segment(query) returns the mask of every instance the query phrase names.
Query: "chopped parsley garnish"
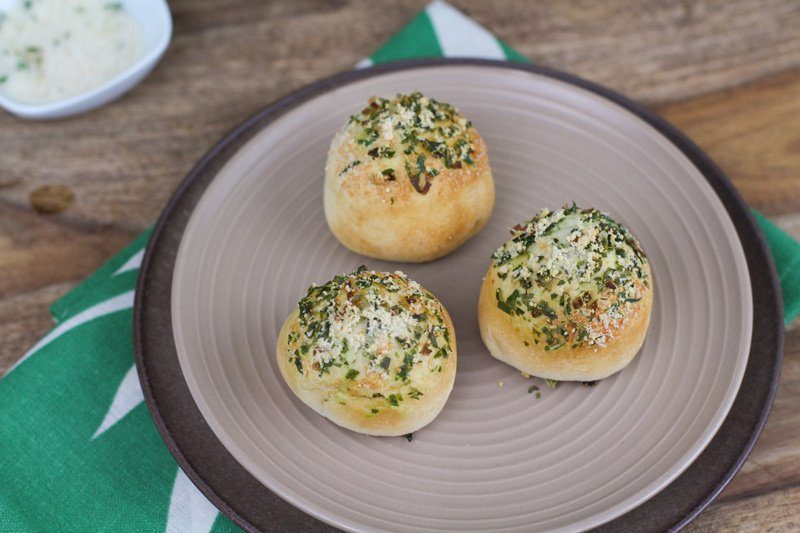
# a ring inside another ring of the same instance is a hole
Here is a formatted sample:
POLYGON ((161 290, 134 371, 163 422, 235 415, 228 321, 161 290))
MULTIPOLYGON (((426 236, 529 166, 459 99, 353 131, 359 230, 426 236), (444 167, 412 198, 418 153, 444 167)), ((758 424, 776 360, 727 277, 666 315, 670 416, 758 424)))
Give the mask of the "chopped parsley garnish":
POLYGON ((369 146, 373 144, 377 140, 378 136, 378 132, 373 128, 368 127, 363 130, 363 136, 356 141, 357 143, 365 146, 369 146))
POLYGON ((497 289, 496 294, 497 304, 499 309, 508 314, 513 315, 515 312, 515 308, 514 303, 518 294, 516 290, 512 292, 508 299, 504 299, 502 295, 501 289, 497 289))
POLYGON ((357 160, 355 160, 350 163, 344 167, 342 171, 340 172, 340 176, 346 173, 353 168, 361 164, 361 161, 357 160))
POLYGON ((440 304, 417 284, 400 273, 381 273, 369 271, 363 266, 350 274, 336 276, 326 284, 310 287, 298 304, 299 317, 287 336, 287 357, 301 375, 330 376, 338 386, 332 389, 329 398, 340 402, 340 393, 348 393, 363 397, 365 384, 371 388, 365 415, 373 414, 382 407, 399 407, 403 401, 420 400, 424 392, 414 386, 414 377, 421 372, 438 373, 442 371, 442 363, 452 352, 450 337, 440 304))
POLYGON ((414 363, 414 354, 411 352, 407 352, 404 356, 403 361, 401 366, 397 372, 397 379, 405 382, 408 378, 408 374, 411 369, 411 367, 414 363))
POLYGON ((541 393, 538 386, 534 385, 533 385, 528 388, 528 394, 535 393, 536 400, 541 398, 541 393))
POLYGON ((530 337, 524 340, 526 346, 532 342, 546 351, 556 350, 568 345, 573 348, 584 345, 601 347, 611 340, 621 327, 632 306, 641 301, 645 290, 649 289, 645 255, 635 238, 621 225, 604 213, 594 209, 580 209, 574 203, 554 212, 543 210, 531 220, 517 225, 511 230, 512 237, 492 254, 493 271, 497 278, 495 293, 497 307, 506 314, 520 317, 529 324, 530 337))
MULTIPOLYGON (((394 159, 398 154, 403 158, 402 165, 410 182, 420 194, 426 194, 430 188, 433 180, 443 168, 450 169, 462 168, 462 164, 474 165, 475 150, 470 130, 472 126, 453 106, 424 96, 418 92, 408 94, 399 94, 393 99, 374 97, 360 113, 351 116, 349 124, 355 128, 356 144, 366 147, 368 156, 374 160, 394 159)), ((391 174, 381 171, 382 175, 389 181, 395 180, 394 170, 391 174)))

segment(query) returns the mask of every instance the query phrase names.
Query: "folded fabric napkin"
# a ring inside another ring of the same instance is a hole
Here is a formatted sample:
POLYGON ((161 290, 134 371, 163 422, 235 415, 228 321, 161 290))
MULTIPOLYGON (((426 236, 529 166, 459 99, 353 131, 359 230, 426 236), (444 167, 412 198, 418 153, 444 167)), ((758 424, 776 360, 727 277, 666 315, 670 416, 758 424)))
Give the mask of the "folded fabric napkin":
MULTIPOLYGON (((133 361, 131 326, 135 282, 150 232, 146 232, 50 308, 57 326, 28 352, 0 384, 0 531, 84 531, 105 530, 210 532, 239 529, 208 502, 180 470, 160 438, 146 408, 133 361)), ((434 1, 360 66, 418 57, 476 57, 522 61, 528 60, 463 14, 442 1, 434 1)), ((800 253, 800 245, 768 221, 756 215, 771 248, 781 278, 787 322, 800 310, 800 253)))

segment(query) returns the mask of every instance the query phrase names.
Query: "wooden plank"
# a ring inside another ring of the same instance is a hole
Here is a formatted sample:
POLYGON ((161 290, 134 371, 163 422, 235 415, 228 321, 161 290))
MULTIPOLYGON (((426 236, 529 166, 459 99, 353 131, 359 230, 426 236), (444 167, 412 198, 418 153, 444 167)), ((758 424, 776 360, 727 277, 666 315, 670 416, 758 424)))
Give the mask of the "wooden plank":
POLYGON ((755 497, 743 500, 720 503, 706 510, 699 518, 684 530, 688 532, 723 532, 734 531, 767 533, 790 532, 800 531, 800 516, 797 511, 800 507, 800 487, 794 485, 759 495, 755 497))
POLYGON ((90 226, 80 223, 72 223, 69 219, 37 214, 30 210, 0 203, 0 301, 9 296, 20 294, 51 284, 80 279, 88 275, 135 236, 133 232, 118 229, 90 226))
POLYGON ((798 31, 799 3, 779 0, 747 1, 647 1, 557 2, 516 0, 507 2, 462 2, 457 0, 453 3, 461 7, 504 40, 535 61, 572 72, 616 89, 638 100, 650 103, 684 99, 734 86, 796 67, 799 53, 798 31))
MULTIPOLYGON (((657 107, 657 111, 687 134, 712 157, 729 176, 750 205, 769 215, 797 215, 800 211, 800 107, 800 68, 738 88, 679 103, 657 107)), ((789 216, 782 221, 799 238, 798 228, 789 216)))

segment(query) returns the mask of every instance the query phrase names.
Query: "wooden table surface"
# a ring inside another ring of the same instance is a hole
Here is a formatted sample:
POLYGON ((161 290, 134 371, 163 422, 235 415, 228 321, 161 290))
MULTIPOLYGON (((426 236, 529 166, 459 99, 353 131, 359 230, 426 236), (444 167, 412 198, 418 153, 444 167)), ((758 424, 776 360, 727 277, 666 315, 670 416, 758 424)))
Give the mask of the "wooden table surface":
MULTIPOLYGON (((25 122, 0 113, 0 375, 53 325, 47 307, 153 222, 187 170, 219 137, 258 108, 299 86, 350 67, 377 47, 424 6, 424 1, 354 2, 230 0, 177 0, 170 2, 174 18, 174 39, 162 62, 142 85, 112 105, 76 118, 46 123, 25 122), (75 193, 75 203, 63 213, 45 216, 31 209, 29 193, 44 185, 65 185, 75 193)), ((599 3, 455 0, 454 4, 536 62, 566 70, 608 86, 650 106, 688 134, 715 159, 750 203, 795 237, 800 239, 800 3, 796 0, 641 2, 618 0, 599 3)), ((728 488, 688 529, 723 531, 736 529, 788 531, 800 529, 800 326, 788 327, 782 381, 768 424, 746 464, 728 488)))

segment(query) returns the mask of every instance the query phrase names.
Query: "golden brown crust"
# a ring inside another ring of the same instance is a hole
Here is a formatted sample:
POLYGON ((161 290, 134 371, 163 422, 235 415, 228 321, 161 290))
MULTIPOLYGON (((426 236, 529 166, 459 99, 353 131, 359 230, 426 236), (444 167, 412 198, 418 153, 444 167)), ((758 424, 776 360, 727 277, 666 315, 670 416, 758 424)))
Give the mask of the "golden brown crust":
MULTIPOLYGON (((605 378, 619 371, 632 361, 642 346, 648 328, 652 306, 652 281, 639 302, 631 306, 630 316, 621 332, 603 346, 583 344, 574 348, 568 345, 552 351, 545 351, 544 344, 529 342, 528 324, 521 317, 509 315, 498 308, 494 293, 501 284, 491 266, 484 279, 479 296, 478 319, 482 340, 493 356, 530 375, 560 381, 593 381, 605 378)), ((645 264, 647 279, 652 280, 649 265, 645 264)))
POLYGON ((650 267, 641 246, 631 233, 607 214, 592 208, 582 209, 574 204, 555 211, 543 209, 530 220, 511 228, 512 237, 495 251, 480 292, 478 310, 480 330, 485 344, 493 356, 529 374, 558 381, 567 380, 594 381, 617 372, 631 361, 642 345, 648 327, 653 295, 650 267))
MULTIPOLYGON (((454 384, 457 364, 457 351, 455 333, 452 321, 446 310, 437 300, 438 310, 449 335, 450 354, 435 361, 441 365, 441 372, 415 371, 410 372, 410 385, 422 393, 416 400, 407 396, 396 405, 390 405, 385 397, 375 398, 358 390, 362 394, 352 394, 351 382, 344 382, 341 373, 299 372, 294 363, 289 336, 291 332, 299 330, 300 310, 295 308, 284 323, 279 334, 276 347, 276 357, 281 374, 289 387, 298 398, 318 413, 341 426, 360 433, 379 436, 395 436, 408 434, 418 430, 432 421, 445 405, 454 384)), ((397 391, 397 385, 391 381, 387 384, 378 380, 369 392, 384 392, 387 397, 389 391, 397 391)))
POLYGON ((366 256, 395 261, 418 262, 430 261, 448 254, 482 229, 490 217, 494 203, 494 183, 484 141, 472 127, 466 132, 474 150, 472 157, 474 164, 464 164, 459 168, 448 168, 439 160, 427 156, 427 165, 438 172, 426 193, 420 193, 413 187, 399 144, 394 158, 376 160, 368 156, 368 149, 356 142, 354 128, 348 125, 338 132, 331 144, 325 171, 324 205, 326 219, 333 234, 350 250, 366 256), (381 172, 388 167, 393 168, 394 180, 387 180, 381 172), (359 161, 359 165, 348 167, 355 161, 359 161))

